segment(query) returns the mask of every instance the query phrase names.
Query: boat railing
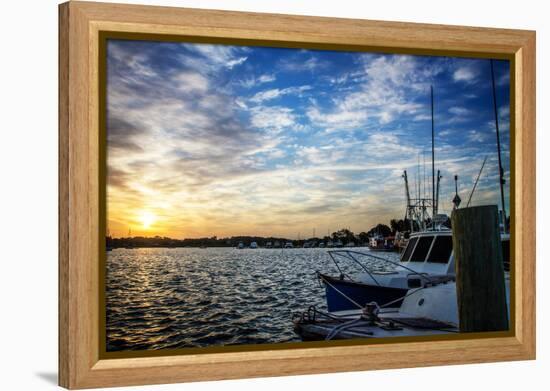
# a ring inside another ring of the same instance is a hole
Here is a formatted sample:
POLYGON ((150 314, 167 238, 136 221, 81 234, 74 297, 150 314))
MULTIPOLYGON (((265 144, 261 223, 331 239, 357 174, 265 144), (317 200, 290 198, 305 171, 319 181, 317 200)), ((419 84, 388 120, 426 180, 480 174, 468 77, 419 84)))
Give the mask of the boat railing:
POLYGON ((346 274, 341 268, 337 260, 338 257, 350 260, 359 265, 362 270, 369 275, 370 278, 374 281, 376 285, 381 286, 381 285, 373 275, 380 270, 369 269, 364 263, 358 260, 356 256, 366 257, 390 265, 403 269, 409 272, 408 277, 412 275, 419 276, 420 278, 425 280, 429 283, 433 283, 432 279, 425 273, 420 272, 403 265, 402 263, 393 261, 367 253, 354 250, 333 250, 327 252, 340 273, 340 275, 345 276, 346 274))

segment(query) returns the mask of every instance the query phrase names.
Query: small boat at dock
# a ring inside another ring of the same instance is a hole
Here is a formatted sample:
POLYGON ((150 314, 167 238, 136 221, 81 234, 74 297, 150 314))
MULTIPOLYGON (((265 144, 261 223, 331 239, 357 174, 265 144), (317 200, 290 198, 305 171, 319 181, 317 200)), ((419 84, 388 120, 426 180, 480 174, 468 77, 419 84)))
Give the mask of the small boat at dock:
POLYGON ((382 237, 384 236, 374 236, 369 239, 368 247, 372 251, 387 252, 391 252, 399 250, 395 243, 395 236, 382 237))
MULTIPOLYGON (((335 250, 327 252, 339 272, 337 276, 317 272, 318 278, 325 287, 328 312, 355 309, 353 302, 364 304, 373 301, 383 304, 403 297, 410 288, 420 287, 424 284, 455 273, 455 266, 452 243, 452 230, 444 228, 437 230, 418 232, 411 235, 406 247, 399 258, 394 261, 370 253, 353 250, 335 250), (351 270, 349 264, 356 268, 351 270)), ((503 234, 501 238, 505 270, 509 270, 509 235, 503 234)))
POLYGON ((382 307, 376 302, 367 303, 363 308, 327 313, 312 307, 302 314, 295 315, 293 321, 295 331, 304 341, 361 338, 372 338, 432 335, 454 333, 458 332, 458 315, 455 284, 453 278, 449 276, 447 280, 432 286, 411 289, 404 296, 402 302, 399 306, 391 305, 387 307, 382 307))
MULTIPOLYGON (((396 302, 380 305, 376 302, 371 302, 361 307, 358 305, 355 309, 342 311, 328 312, 320 311, 313 306, 303 313, 294 315, 293 320, 294 330, 304 341, 361 338, 372 338, 405 337, 450 334, 459 333, 459 319, 457 301, 456 281, 454 275, 448 275, 421 287, 409 289, 403 297, 399 306, 396 302)), ((505 275, 506 302, 509 319, 510 293, 510 282, 509 275, 505 275)))

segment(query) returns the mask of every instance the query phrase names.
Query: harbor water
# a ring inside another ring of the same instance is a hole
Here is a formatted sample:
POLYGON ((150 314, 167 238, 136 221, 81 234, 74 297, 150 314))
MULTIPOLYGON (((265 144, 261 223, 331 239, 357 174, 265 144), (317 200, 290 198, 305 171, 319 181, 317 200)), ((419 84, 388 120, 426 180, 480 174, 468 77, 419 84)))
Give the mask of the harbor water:
MULTIPOLYGON (((148 248, 126 249, 119 248, 107 253, 106 290, 107 351, 147 350, 246 344, 281 343, 301 340, 293 333, 291 318, 293 313, 302 311, 313 305, 320 309, 326 309, 324 289, 315 278, 315 270, 335 275, 340 274, 324 248, 292 249, 174 248, 148 248)), ((377 253, 382 257, 396 261, 398 256, 394 253, 377 253)), ((366 249, 353 249, 357 251, 369 251, 366 249)))

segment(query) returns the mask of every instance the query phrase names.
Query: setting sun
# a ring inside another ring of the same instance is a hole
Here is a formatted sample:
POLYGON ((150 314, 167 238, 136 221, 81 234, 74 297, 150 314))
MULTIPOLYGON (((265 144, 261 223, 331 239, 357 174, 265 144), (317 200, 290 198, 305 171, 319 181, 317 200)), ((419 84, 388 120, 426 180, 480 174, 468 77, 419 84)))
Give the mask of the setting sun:
POLYGON ((139 221, 141 222, 144 229, 148 229, 156 220, 156 216, 150 212, 142 212, 139 216, 139 221))

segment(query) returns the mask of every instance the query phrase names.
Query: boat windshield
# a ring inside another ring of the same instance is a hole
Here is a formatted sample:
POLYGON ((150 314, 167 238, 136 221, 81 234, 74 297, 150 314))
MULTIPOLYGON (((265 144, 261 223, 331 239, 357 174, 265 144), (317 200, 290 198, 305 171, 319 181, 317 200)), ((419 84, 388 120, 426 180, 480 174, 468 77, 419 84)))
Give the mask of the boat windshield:
POLYGON ((427 260, 428 262, 437 263, 447 263, 451 255, 453 249, 452 242, 452 236, 437 236, 427 260))
MULTIPOLYGON (((453 245, 452 236, 448 235, 437 235, 432 247, 433 236, 416 237, 411 238, 401 258, 401 262, 422 262, 426 261, 430 263, 440 263, 444 264, 449 262, 453 249, 453 245)), ((510 244, 509 240, 502 240, 502 251, 504 268, 505 272, 510 270, 510 244)))
POLYGON ((408 261, 413 250, 418 240, 419 239, 415 237, 410 239, 401 259, 401 262, 408 262, 408 261))
POLYGON ((434 238, 433 236, 423 236, 425 237, 420 237, 415 249, 409 260, 411 262, 424 262, 425 260, 434 238))

